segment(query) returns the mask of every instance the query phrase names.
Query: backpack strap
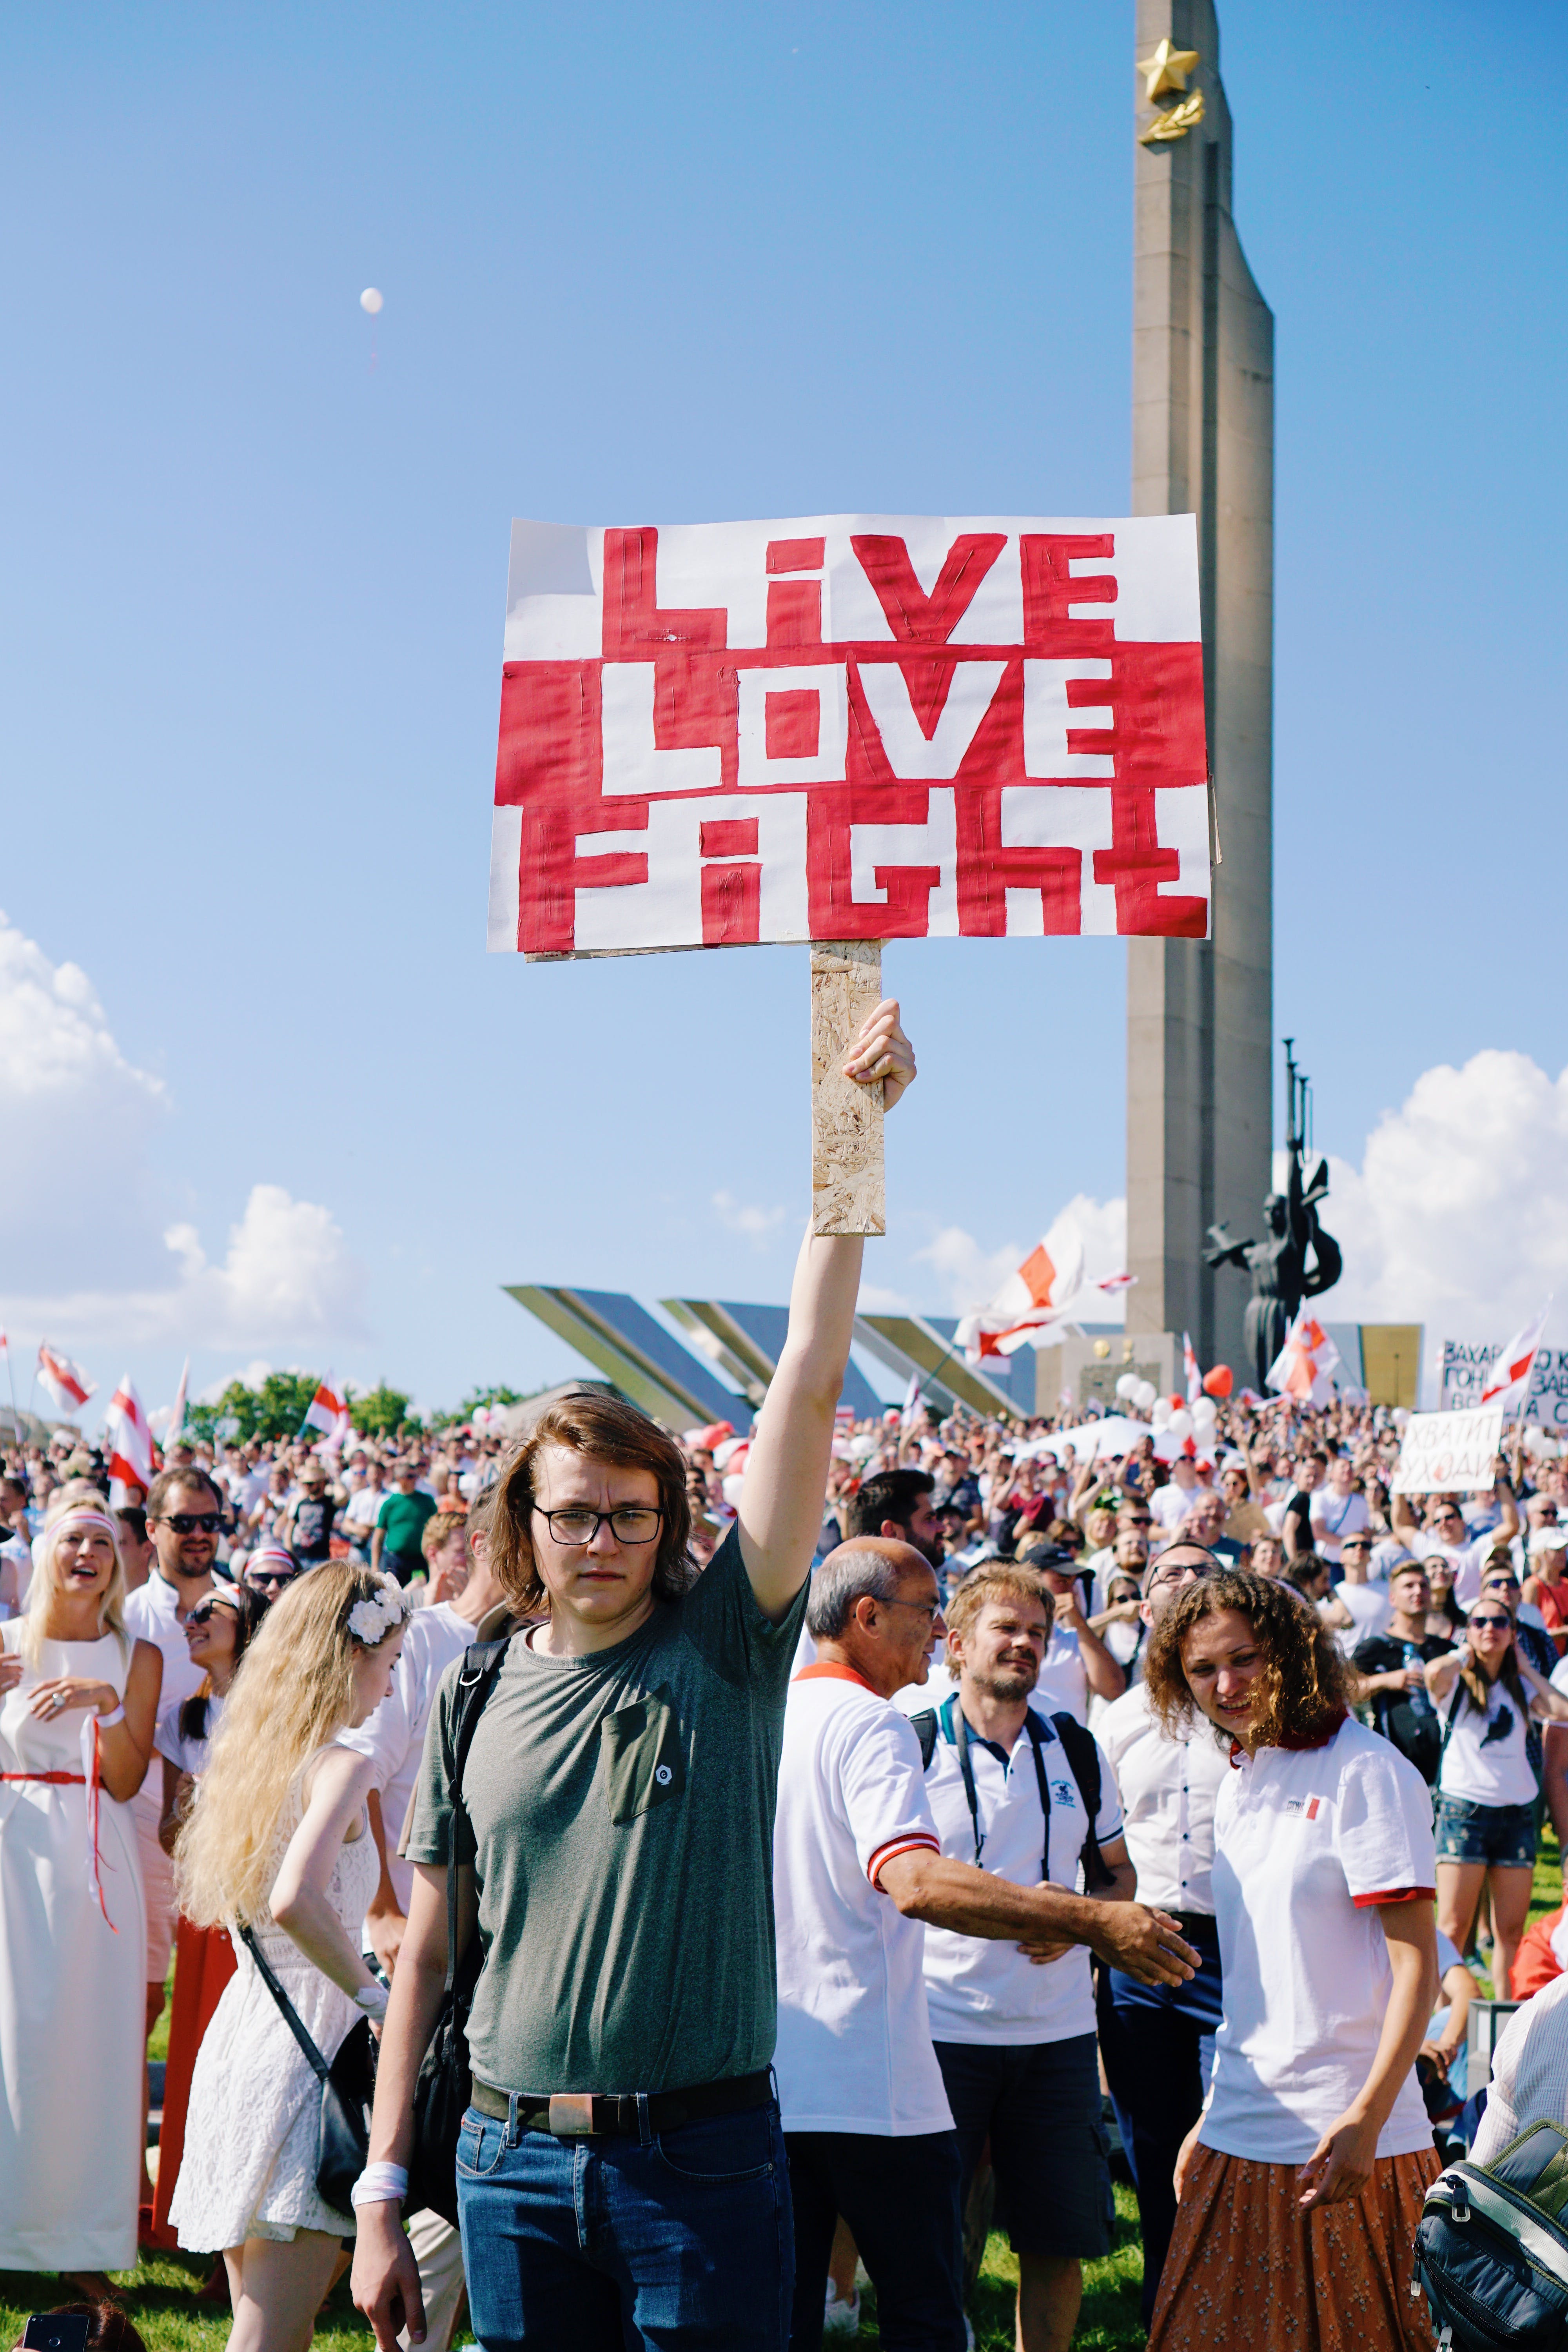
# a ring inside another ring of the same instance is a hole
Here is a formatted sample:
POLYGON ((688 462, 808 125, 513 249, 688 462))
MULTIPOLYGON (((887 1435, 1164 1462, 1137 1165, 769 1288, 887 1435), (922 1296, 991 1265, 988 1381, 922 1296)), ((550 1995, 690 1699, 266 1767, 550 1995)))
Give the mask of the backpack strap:
POLYGON ((468 1753, 483 1711, 494 1687, 516 1626, 499 1638, 468 1647, 458 1671, 450 1735, 453 1760, 449 1787, 451 1811, 447 1883, 448 1949, 446 1992, 452 1993, 459 1958, 458 1948, 458 1882, 461 1851, 460 1824, 467 1820, 462 1802, 462 1782, 468 1753))
POLYGON ((919 1742, 923 1773, 929 1771, 935 1750, 938 1735, 938 1717, 935 1710, 924 1710, 910 1718, 919 1742))
POLYGON ((1085 1808, 1088 1827, 1081 1853, 1087 1891, 1114 1884, 1114 1874, 1103 1860, 1097 1826, 1102 1790, 1101 1754, 1092 1734, 1073 1717, 1064 1712, 1054 1715, 1051 1721, 1064 1749, 1085 1808))

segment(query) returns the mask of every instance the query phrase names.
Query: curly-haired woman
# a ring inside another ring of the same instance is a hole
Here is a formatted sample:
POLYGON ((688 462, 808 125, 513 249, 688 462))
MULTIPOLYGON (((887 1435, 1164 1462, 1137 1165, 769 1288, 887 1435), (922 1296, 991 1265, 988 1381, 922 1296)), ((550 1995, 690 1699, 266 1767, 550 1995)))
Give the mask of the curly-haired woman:
MULTIPOLYGON (((300 1578, 269 1610, 233 1684, 175 1854, 183 1915, 198 1927, 248 1925, 316 2047, 330 2063, 360 2015, 384 2015, 387 1995, 360 1958, 358 1931, 380 1871, 365 1811, 373 1764, 339 1743, 339 1733, 363 1721, 386 1694, 404 1633, 407 1603, 396 1584, 353 1563, 326 1563, 300 1578)), ((247 1949, 242 1948, 195 2059, 183 2161, 169 2216, 184 2248, 224 2252, 235 2316, 229 2352, 303 2352, 353 2220, 329 2208, 316 2190, 318 2083, 247 1949)))
POLYGON ((1209 2102, 1177 2162, 1177 2220, 1152 2320, 1150 2352, 1273 2352, 1341 2341, 1351 2311, 1358 2337, 1400 2352, 1431 2346, 1423 2306, 1409 2300, 1410 2252, 1426 2188, 1439 2168, 1414 2064, 1434 2005, 1437 1981, 1430 1797, 1420 1773, 1389 1744, 1348 1713, 1347 1667, 1329 1631, 1289 1586, 1240 1571, 1219 1571, 1190 1587, 1162 1619, 1150 1642, 1144 1674, 1152 1709, 1177 1737, 1199 1711, 1213 1724, 1234 1765, 1216 1801, 1213 1886, 1222 1960, 1224 2013, 1209 2102))

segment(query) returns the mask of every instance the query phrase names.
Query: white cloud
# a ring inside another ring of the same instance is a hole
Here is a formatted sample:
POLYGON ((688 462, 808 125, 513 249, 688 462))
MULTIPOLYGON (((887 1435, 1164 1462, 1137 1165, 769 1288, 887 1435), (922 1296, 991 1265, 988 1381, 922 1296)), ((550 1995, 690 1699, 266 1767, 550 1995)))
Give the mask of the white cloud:
POLYGON ((169 1223, 147 1149, 170 1104, 163 1082, 126 1059, 86 974, 73 963, 52 964, 40 948, 0 916, 0 1262, 12 1280, 3 1304, 12 1328, 87 1347, 128 1342, 247 1349, 363 1337, 364 1278, 330 1211, 266 1181, 253 1184, 221 1264, 210 1264, 195 1225, 169 1223))
POLYGON ((738 1202, 726 1190, 712 1194, 712 1204, 726 1229, 749 1238, 759 1250, 767 1246, 773 1235, 789 1213, 784 1206, 767 1208, 738 1202))
POLYGON ((1489 1048, 1458 1068, 1443 1065, 1423 1073, 1400 1108, 1386 1113, 1368 1140, 1362 1168, 1333 1159, 1324 1223, 1343 1248, 1346 1271, 1323 1305, 1335 1319, 1426 1323, 1428 1341, 1454 1337, 1502 1341, 1553 1291, 1561 1304, 1548 1327, 1547 1339, 1562 1345, 1568 1295, 1568 1070, 1554 1081, 1525 1055, 1489 1048))

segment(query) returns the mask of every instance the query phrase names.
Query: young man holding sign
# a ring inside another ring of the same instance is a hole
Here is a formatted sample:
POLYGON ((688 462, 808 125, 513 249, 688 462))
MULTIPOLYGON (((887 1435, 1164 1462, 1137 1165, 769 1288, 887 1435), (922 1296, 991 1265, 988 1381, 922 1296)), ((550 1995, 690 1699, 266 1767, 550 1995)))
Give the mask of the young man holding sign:
MULTIPOLYGON (((468 2025, 474 2086, 458 2151, 460 2216, 474 2331, 488 2352, 527 2342, 591 2352, 651 2343, 778 2352, 787 2338, 792 2278, 788 2170, 771 2080, 776 1993, 770 1856, 785 1691, 801 1622, 858 1297, 862 1239, 807 1237, 795 1276, 787 1339, 752 1445, 737 1523, 699 1579, 687 1558, 689 1515, 682 1456, 659 1426, 615 1398, 571 1397, 546 1412, 502 1479, 490 1538, 489 1561, 520 1613, 544 1619, 513 1638, 471 1740, 461 1779, 460 1933, 481 1932, 486 1953, 468 2025)), ((406 1852, 417 1871, 380 2058, 370 2164, 359 2185, 353 2294, 388 2352, 401 2328, 424 2342, 417 2271, 398 2212, 412 2150, 414 2086, 447 1977, 454 1682, 446 1681, 432 1721, 406 1852)), ((844 1069, 895 1103, 916 1074, 893 1002, 865 1022, 844 1069)))

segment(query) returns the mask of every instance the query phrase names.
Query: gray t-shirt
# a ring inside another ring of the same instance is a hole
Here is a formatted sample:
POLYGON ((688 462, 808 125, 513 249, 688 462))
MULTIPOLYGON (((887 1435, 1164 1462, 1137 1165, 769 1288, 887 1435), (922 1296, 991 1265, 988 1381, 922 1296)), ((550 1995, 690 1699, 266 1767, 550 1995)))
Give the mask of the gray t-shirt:
MULTIPOLYGON (((463 1809, 471 1826, 483 1961, 468 2035, 474 2075, 497 2089, 531 2094, 660 2092, 767 2067, 774 2049, 776 1986, 772 1874, 774 1809, 787 1683, 806 1601, 805 1586, 776 1626, 758 1608, 733 1528, 692 1590, 613 1648, 574 1660, 542 1655, 515 1635, 473 1738, 463 1778, 463 1809)), ((454 1664, 446 1673, 427 1734, 406 1852, 412 1862, 444 1864, 448 1857, 454 1664)))

